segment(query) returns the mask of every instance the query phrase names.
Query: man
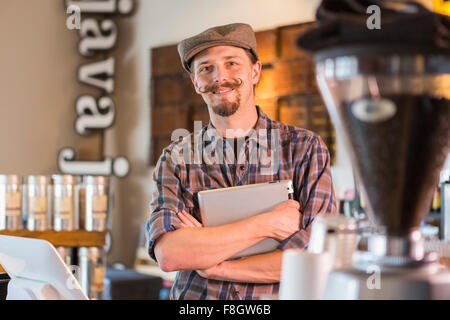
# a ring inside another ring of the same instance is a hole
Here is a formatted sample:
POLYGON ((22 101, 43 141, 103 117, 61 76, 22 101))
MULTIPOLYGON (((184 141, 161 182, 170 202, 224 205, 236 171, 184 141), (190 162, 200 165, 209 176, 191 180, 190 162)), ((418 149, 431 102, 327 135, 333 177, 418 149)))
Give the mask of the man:
POLYGON ((255 36, 251 26, 244 24, 232 24, 212 28, 180 43, 178 49, 183 66, 190 75, 196 91, 206 102, 210 116, 210 123, 200 131, 173 143, 164 149, 154 171, 154 193, 150 207, 151 215, 146 227, 149 233, 149 253, 159 264, 162 271, 179 271, 170 294, 170 299, 257 299, 263 295, 274 295, 278 293, 280 277, 282 253, 286 248, 307 248, 311 224, 316 214, 334 214, 336 209, 330 173, 330 160, 328 150, 318 135, 306 130, 292 127, 269 119, 254 102, 254 87, 258 83, 261 72, 261 63, 258 59, 255 36), (290 179, 294 182, 294 200, 288 200, 273 210, 235 223, 214 227, 202 227, 196 194, 202 190, 274 181, 290 179), (272 252, 234 260, 227 260, 235 254, 268 237, 279 240, 280 246, 272 252), (262 154, 267 156, 256 161, 250 161, 255 150, 263 150, 262 154), (257 132, 267 133, 269 139, 259 139, 257 132), (203 137, 200 144, 191 143, 203 137), (221 159, 218 154, 227 155, 226 159, 221 159))

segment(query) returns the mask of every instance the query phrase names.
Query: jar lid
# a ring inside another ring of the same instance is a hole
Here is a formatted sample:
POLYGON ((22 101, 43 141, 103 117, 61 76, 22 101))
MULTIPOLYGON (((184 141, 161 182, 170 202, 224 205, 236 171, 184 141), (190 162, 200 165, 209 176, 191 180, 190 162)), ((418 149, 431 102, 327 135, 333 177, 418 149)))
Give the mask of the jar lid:
POLYGON ((95 258, 99 258, 103 256, 105 252, 103 248, 101 247, 81 247, 78 249, 78 253, 79 257, 85 257, 93 259, 95 258))
POLYGON ((54 174, 56 175, 52 175, 53 184, 75 184, 79 183, 81 179, 79 176, 67 175, 62 175, 54 174))
POLYGON ((84 184, 89 185, 106 185, 106 187, 109 183, 109 177, 105 176, 84 176, 83 179, 84 184))
POLYGON ((0 175, 0 184, 11 184, 9 185, 16 184, 20 184, 20 179, 19 175, 0 175))
POLYGON ((30 176, 25 176, 23 179, 23 183, 26 184, 35 184, 39 185, 48 184, 49 182, 49 177, 44 175, 28 175, 30 176))

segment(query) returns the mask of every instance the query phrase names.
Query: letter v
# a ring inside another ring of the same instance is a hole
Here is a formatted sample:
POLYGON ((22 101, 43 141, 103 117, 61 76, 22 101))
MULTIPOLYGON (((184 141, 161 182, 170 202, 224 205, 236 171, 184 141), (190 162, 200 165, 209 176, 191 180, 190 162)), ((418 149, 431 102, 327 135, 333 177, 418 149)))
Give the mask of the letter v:
POLYGON ((114 57, 109 57, 108 59, 91 63, 86 65, 81 66, 78 72, 78 78, 80 82, 102 89, 110 94, 113 93, 114 87, 114 79, 110 78, 114 75, 114 57), (103 75, 107 75, 107 79, 99 79, 98 77, 103 75))

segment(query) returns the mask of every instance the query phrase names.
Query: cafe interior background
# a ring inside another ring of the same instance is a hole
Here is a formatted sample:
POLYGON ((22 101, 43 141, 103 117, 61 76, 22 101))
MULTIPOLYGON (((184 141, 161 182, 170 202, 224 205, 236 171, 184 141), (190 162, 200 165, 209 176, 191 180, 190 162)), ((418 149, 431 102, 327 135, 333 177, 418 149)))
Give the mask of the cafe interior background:
MULTIPOLYGON (((249 23, 257 33, 264 66, 262 82, 257 89, 257 97, 270 115, 281 120, 293 121, 292 115, 306 114, 292 108, 302 103, 311 108, 322 105, 311 74, 290 74, 291 82, 302 78, 311 88, 294 88, 300 92, 290 92, 288 87, 294 84, 278 85, 276 71, 289 73, 293 66, 304 65, 309 58, 302 53, 292 53, 294 36, 309 22, 314 21, 319 0, 230 0, 226 1, 208 0, 175 1, 152 0, 117 0, 117 5, 125 14, 117 11, 113 14, 81 14, 81 23, 87 19, 94 19, 99 22, 111 19, 117 32, 113 47, 109 48, 106 40, 104 49, 82 54, 81 41, 83 37, 79 29, 70 27, 74 13, 67 11, 69 1, 57 0, 0 0, 0 37, 1 41, 0 78, 0 150, 0 174, 16 174, 20 176, 63 174, 61 168, 66 168, 59 158, 61 150, 69 147, 75 152, 71 161, 94 161, 110 173, 110 204, 107 228, 109 232, 107 259, 108 266, 160 277, 165 281, 158 283, 162 288, 173 278, 173 274, 165 274, 150 262, 145 250, 144 225, 149 216, 148 206, 152 192, 152 172, 161 146, 170 142, 171 126, 182 127, 179 117, 187 117, 179 109, 175 112, 177 96, 192 89, 171 87, 164 80, 171 70, 179 73, 181 66, 173 66, 171 62, 179 63, 174 47, 179 41, 212 26, 238 22, 249 23), (96 101, 102 97, 109 97, 114 105, 114 121, 107 121, 108 127, 80 133, 76 124, 81 115, 77 114, 76 103, 81 96, 91 96, 96 101), (112 69, 107 67, 110 87, 103 87, 91 78, 82 83, 79 78, 79 70, 99 60, 114 64, 112 69), (288 97, 307 92, 306 98, 288 97), (111 165, 113 159, 119 159, 115 168, 111 165), (161 121, 154 121, 155 113, 161 121), (293 56, 281 57, 285 53, 293 56)), ((349 158, 341 137, 335 134, 329 120, 323 137, 333 154, 332 177, 337 197, 341 200, 354 199, 354 178, 349 158)), ((194 97, 194 114, 198 114, 205 123, 205 106, 194 97)), ((161 297, 159 291, 153 298, 161 297)))

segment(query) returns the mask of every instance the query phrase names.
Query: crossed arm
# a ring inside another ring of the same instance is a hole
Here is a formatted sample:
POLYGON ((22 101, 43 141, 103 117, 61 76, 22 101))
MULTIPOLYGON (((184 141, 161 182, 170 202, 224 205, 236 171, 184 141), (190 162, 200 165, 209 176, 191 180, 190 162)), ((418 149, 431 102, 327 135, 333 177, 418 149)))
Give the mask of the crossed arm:
POLYGON ((178 213, 182 228, 162 235, 155 245, 155 255, 163 271, 187 270, 196 270, 202 276, 212 279, 239 282, 267 283, 280 282, 282 250, 276 250, 268 253, 230 261, 226 259, 267 237, 272 237, 280 242, 295 232, 299 230, 300 215, 298 201, 290 200, 283 203, 272 211, 231 224, 218 227, 203 227, 194 217, 183 211, 178 213))
POLYGON ((282 251, 277 249, 271 252, 240 259, 229 261, 224 261, 211 268, 202 270, 195 270, 202 276, 211 279, 218 280, 238 282, 263 283, 274 283, 280 281, 282 255, 282 251))
MULTIPOLYGON (((224 261, 210 268, 196 271, 202 276, 210 279, 237 282, 266 283, 280 282, 280 279, 282 252, 281 250, 274 250, 274 251, 267 253, 229 261, 224 261)), ((178 214, 180 218, 183 227, 203 227, 195 218, 183 211, 178 214)))

